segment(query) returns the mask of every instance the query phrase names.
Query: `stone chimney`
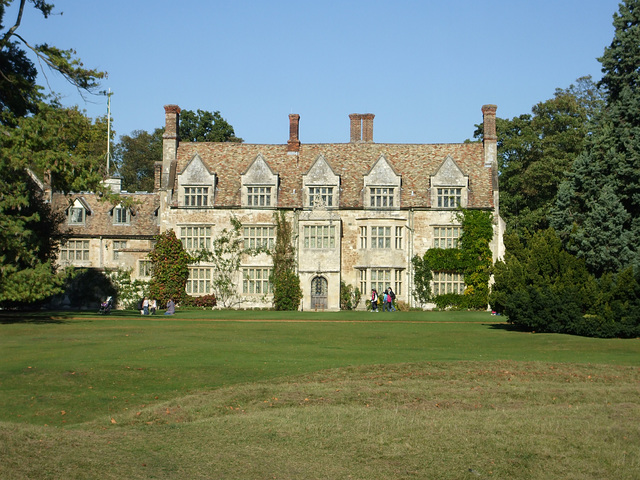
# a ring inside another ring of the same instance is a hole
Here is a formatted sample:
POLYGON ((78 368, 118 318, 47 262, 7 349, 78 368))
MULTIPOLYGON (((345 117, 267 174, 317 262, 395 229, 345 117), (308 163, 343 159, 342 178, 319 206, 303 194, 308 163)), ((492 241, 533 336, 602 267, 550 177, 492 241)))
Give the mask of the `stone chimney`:
POLYGON ((289 139, 287 143, 287 152, 292 154, 300 151, 299 130, 299 126, 300 114, 289 114, 290 128, 290 134, 289 139))
POLYGON ((484 163, 486 167, 497 163, 497 144, 496 121, 496 114, 497 106, 489 104, 482 107, 484 132, 484 163))
POLYGON ((350 122, 350 143, 373 143, 373 120, 375 116, 374 114, 349 114, 350 122))
POLYGON ((163 135, 163 148, 162 171, 161 188, 173 187, 169 185, 169 175, 171 168, 171 164, 176 161, 177 155, 177 150, 179 143, 179 115, 181 110, 179 106, 175 105, 165 105, 165 131, 163 135))
POLYGON ((154 192, 155 192, 159 191, 161 187, 162 173, 163 164, 161 161, 157 161, 155 162, 154 163, 154 192))
POLYGON ((108 188, 114 193, 121 193, 122 179, 119 174, 116 174, 108 178, 103 181, 103 184, 108 188))

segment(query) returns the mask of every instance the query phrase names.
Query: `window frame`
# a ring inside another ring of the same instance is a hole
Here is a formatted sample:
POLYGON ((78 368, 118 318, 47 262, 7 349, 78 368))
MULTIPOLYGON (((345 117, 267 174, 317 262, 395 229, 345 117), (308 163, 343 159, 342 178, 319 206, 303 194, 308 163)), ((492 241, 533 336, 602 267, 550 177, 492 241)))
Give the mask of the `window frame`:
POLYGON ((275 225, 252 225, 248 224, 243 226, 243 245, 245 249, 249 249, 266 248, 270 250, 275 248, 275 225))
POLYGON ((273 286, 270 280, 270 277, 274 267, 258 266, 246 266, 242 268, 242 294, 251 296, 262 295, 268 295, 273 294, 273 286), (259 277, 255 275, 257 271, 260 272, 259 277), (255 289, 257 285, 259 288, 255 289))
POLYGON ((442 226, 433 226, 433 248, 446 249, 455 249, 459 247, 459 240, 462 234, 462 227, 459 225, 446 225, 442 226), (444 230, 444 235, 439 231, 444 230), (447 235, 450 231, 451 235, 447 235))
POLYGON ((180 240, 184 249, 189 252, 196 252, 203 249, 210 250, 212 243, 212 225, 203 225, 199 224, 197 225, 179 225, 180 231, 180 240), (205 230, 203 233, 197 231, 197 234, 192 234, 195 229, 205 230), (191 234, 186 233, 187 230, 191 230, 191 234), (194 242, 198 242, 198 246, 194 246, 194 242), (204 246, 202 246, 203 240, 204 242, 204 246))
POLYGON ((434 271, 432 274, 432 280, 431 284, 433 295, 443 295, 452 293, 462 295, 466 289, 466 285, 464 282, 464 273, 441 271, 434 271))
POLYGON ((336 248, 336 232, 337 230, 335 225, 324 225, 317 224, 313 225, 303 225, 303 249, 320 250, 322 249, 327 250, 336 248))
POLYGON ((90 262, 90 241, 87 239, 69 239, 60 244, 60 263, 86 262, 90 262), (69 253, 73 251, 73 259, 69 259, 69 253), (73 242, 73 249, 68 245, 73 242), (77 258, 79 251, 82 258, 77 258), (78 248, 78 244, 82 243, 81 248, 78 248))
POLYGON ((130 225, 131 213, 128 208, 121 205, 116 205, 113 210, 113 225, 130 225), (124 222, 121 217, 122 213, 124 213, 124 222))
POLYGON ((369 208, 380 209, 392 209, 396 208, 395 204, 396 186, 391 186, 371 185, 369 188, 369 208))
POLYGON ((189 266, 189 274, 185 288, 185 292, 189 295, 199 296, 206 295, 211 293, 212 277, 212 271, 211 267, 195 266, 189 266), (198 272, 198 276, 194 277, 193 272, 198 272))
POLYGON ((311 208, 321 207, 328 208, 334 208, 334 190, 335 186, 331 185, 311 185, 307 187, 308 189, 308 206, 311 208), (314 204, 316 197, 320 197, 321 201, 322 202, 317 205, 314 204))
POLYGON ((436 202, 438 208, 454 209, 459 207, 463 205, 462 199, 464 187, 460 186, 436 186, 436 202), (454 205, 449 205, 453 199, 455 200, 454 205), (455 191, 452 193, 449 191, 455 191))
POLYGON ((68 220, 68 225, 85 225, 86 221, 86 209, 82 206, 73 205, 69 207, 68 220), (80 220, 74 219, 78 215, 74 215, 74 212, 80 212, 80 220))
POLYGON ((210 196, 209 189, 212 187, 209 185, 182 185, 183 201, 183 206, 190 208, 208 208, 212 206, 214 202, 210 202, 210 196))
POLYGON ((273 208, 274 203, 273 193, 275 189, 275 185, 246 185, 246 195, 247 207, 252 208, 273 208), (261 200, 263 204, 260 204, 261 200))

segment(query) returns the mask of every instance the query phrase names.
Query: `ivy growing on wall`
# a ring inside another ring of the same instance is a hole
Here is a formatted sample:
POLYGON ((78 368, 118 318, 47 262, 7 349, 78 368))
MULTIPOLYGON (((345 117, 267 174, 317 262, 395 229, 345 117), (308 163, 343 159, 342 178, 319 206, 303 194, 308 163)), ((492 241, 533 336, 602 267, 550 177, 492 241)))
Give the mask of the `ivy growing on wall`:
POLYGON ((492 255, 490 244, 493 237, 492 215, 489 211, 461 209, 454 215, 462 228, 458 249, 447 249, 435 248, 427 250, 423 256, 415 255, 412 260, 414 268, 414 296, 421 305, 432 301, 440 308, 460 308, 483 309, 488 305, 489 282, 492 266, 492 255), (433 295, 431 289, 431 283, 434 272, 464 273, 465 289, 464 294, 455 294, 433 295))
POLYGON ((286 220, 285 211, 274 212, 274 220, 276 224, 276 240, 275 249, 271 253, 273 260, 273 270, 270 279, 272 283, 274 292, 273 302, 275 310, 298 310, 302 296, 302 292, 299 278, 295 270, 296 265, 295 260, 295 250, 292 239, 292 225, 286 220))
POLYGON ((171 298, 177 303, 181 301, 186 294, 185 289, 188 278, 189 272, 188 266, 191 261, 191 257, 184 249, 181 242, 176 236, 174 230, 170 230, 157 236, 155 245, 153 249, 149 254, 152 264, 153 273, 149 288, 149 293, 151 297, 157 299, 160 305, 165 305, 167 301, 171 298))

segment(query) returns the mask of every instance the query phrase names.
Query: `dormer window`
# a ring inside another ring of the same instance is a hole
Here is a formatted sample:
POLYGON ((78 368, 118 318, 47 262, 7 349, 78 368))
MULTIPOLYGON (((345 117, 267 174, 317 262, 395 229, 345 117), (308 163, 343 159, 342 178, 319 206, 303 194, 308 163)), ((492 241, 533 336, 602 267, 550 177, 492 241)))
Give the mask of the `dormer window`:
POLYGON ((382 154, 364 178, 364 184, 365 188, 363 196, 363 203, 365 208, 378 209, 398 209, 400 206, 400 197, 401 177, 395 171, 392 166, 382 154))
POLYGON ((188 187, 184 186, 184 205, 191 207, 205 207, 209 205, 209 187, 188 187))
POLYGON ((334 202, 333 200, 334 196, 334 187, 319 187, 309 186, 309 203, 311 207, 334 207, 334 202))
POLYGON ((272 187, 268 186, 247 186, 247 206, 262 207, 270 207, 272 204, 272 187))
POLYGON ((303 175, 304 199, 303 197, 304 207, 314 210, 332 209, 339 207, 340 178, 333 170, 323 155, 319 155, 316 160, 307 173, 303 175))
POLYGON ((438 188, 437 190, 437 206, 440 208, 456 208, 461 206, 462 194, 462 187, 438 188))
POLYGON ((87 207, 78 199, 76 199, 73 204, 69 207, 68 212, 68 223, 71 225, 84 225, 86 220, 87 211, 87 207))
POLYGON ((251 208, 272 208, 277 206, 278 180, 278 175, 273 172, 262 155, 259 153, 245 173, 241 174, 242 193, 241 191, 242 198, 241 202, 243 206, 251 208))
POLYGON ((431 204, 433 208, 450 209, 454 209, 460 207, 466 208, 468 204, 469 177, 462 171, 450 155, 445 158, 445 159, 435 174, 430 177, 431 188, 431 204))
POLYGON ((394 207, 394 187, 370 187, 370 207, 375 208, 389 208, 394 207))
POLYGON ((122 205, 119 205, 113 208, 113 221, 114 225, 128 225, 130 222, 130 210, 122 205))
POLYGON ((214 173, 211 173, 198 154, 195 154, 184 169, 184 170, 177 175, 179 196, 179 205, 183 207, 196 208, 209 208, 214 206, 214 200, 216 177, 214 173))

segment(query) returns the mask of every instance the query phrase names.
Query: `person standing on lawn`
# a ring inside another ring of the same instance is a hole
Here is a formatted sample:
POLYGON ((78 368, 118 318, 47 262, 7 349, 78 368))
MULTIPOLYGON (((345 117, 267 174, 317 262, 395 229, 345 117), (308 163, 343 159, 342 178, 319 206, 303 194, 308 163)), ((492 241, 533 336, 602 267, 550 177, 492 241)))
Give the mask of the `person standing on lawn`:
POLYGON ((391 287, 389 286, 387 289, 387 293, 388 311, 396 311, 394 304, 396 296, 391 287))
POLYGON ((378 310, 378 297, 377 293, 375 289, 372 289, 371 298, 371 306, 372 312, 377 312, 378 310))

